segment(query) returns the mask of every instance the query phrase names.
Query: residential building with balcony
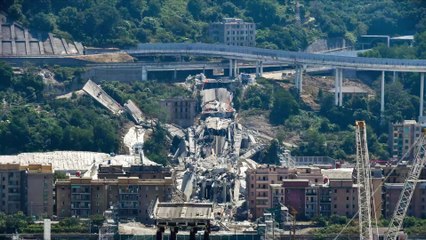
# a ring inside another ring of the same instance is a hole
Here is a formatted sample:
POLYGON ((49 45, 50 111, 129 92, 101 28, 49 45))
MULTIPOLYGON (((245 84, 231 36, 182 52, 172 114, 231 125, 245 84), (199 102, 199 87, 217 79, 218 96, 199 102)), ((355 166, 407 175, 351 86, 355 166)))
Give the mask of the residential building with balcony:
POLYGON ((414 156, 415 149, 412 148, 412 146, 420 136, 424 125, 413 120, 405 120, 401 123, 396 123, 392 124, 389 135, 389 139, 388 143, 391 153, 394 158, 398 159, 407 154, 406 160, 412 160, 414 156))
POLYGON ((152 222, 150 216, 152 207, 157 199, 160 201, 170 201, 172 194, 174 182, 170 177, 165 177, 161 179, 141 179, 137 177, 118 177, 114 179, 73 178, 66 180, 61 180, 56 182, 56 213, 58 217, 63 218, 72 216, 86 218, 92 215, 101 214, 106 210, 112 207, 118 211, 118 216, 123 219, 133 219, 147 223, 152 222))

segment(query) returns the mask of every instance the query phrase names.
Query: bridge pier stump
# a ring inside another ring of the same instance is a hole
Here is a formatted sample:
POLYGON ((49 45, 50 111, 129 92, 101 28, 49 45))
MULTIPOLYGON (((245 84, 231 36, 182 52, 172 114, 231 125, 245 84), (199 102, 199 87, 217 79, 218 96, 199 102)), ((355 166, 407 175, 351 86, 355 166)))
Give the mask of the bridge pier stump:
POLYGON ((194 229, 193 227, 190 231, 190 235, 189 240, 196 240, 196 234, 198 229, 194 227, 194 229))
POLYGON ((156 236, 156 240, 162 240, 163 238, 163 234, 165 230, 165 228, 163 227, 158 227, 157 229, 156 236))
POLYGON ((385 71, 382 71, 381 78, 381 106, 380 110, 382 120, 383 119, 384 115, 384 109, 385 111, 384 102, 384 96, 385 92, 384 94, 385 77, 385 71))
POLYGON ((174 227, 170 228, 170 235, 169 239, 171 240, 175 240, 177 239, 178 227, 174 227))
POLYGON ((419 120, 420 122, 420 118, 423 117, 424 107, 424 73, 420 73, 420 103, 419 116, 419 120))

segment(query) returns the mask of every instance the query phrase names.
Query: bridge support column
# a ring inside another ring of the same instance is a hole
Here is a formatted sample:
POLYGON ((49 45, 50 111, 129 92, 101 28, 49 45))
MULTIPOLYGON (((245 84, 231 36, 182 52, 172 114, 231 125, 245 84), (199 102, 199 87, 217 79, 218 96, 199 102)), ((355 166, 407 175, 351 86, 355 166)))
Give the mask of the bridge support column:
POLYGON ((175 67, 173 74, 173 80, 176 81, 177 77, 177 70, 175 67))
MULTIPOLYGON (((421 73, 420 76, 421 76, 420 81, 420 105, 419 114, 419 118, 422 117, 423 117, 424 107, 424 73, 421 73)), ((419 120, 420 122, 420 119, 419 120)))
POLYGON ((171 240, 175 240, 177 239, 178 227, 174 227, 170 228, 170 235, 169 239, 171 240))
POLYGON ((339 106, 342 106, 343 104, 343 89, 342 91, 343 87, 343 69, 339 69, 339 106))
POLYGON ((256 78, 259 77, 260 73, 259 68, 259 61, 256 61, 256 68, 255 66, 256 70, 256 76, 255 74, 256 78))
POLYGON ((163 234, 165 230, 165 228, 163 227, 158 227, 157 229, 156 236, 156 240, 162 240, 163 238, 163 234))
POLYGON ((203 73, 205 76, 206 66, 207 65, 204 65, 203 68, 203 73))
POLYGON ((335 106, 338 106, 339 104, 339 90, 340 92, 339 87, 339 70, 337 67, 335 70, 335 106))
POLYGON ((237 77, 238 75, 238 63, 236 59, 234 61, 233 76, 233 77, 237 77))
POLYGON ((146 66, 142 66, 141 73, 141 80, 143 81, 147 81, 148 79, 148 72, 146 68, 146 66))
POLYGON ((296 69, 296 77, 295 81, 296 81, 295 83, 296 87, 298 90, 299 95, 301 95, 303 90, 303 67, 301 66, 297 66, 296 69))
POLYGON ((263 77, 263 61, 260 61, 259 64, 260 77, 263 77))
POLYGON ((233 75, 233 60, 231 59, 229 59, 229 65, 230 63, 229 68, 229 77, 232 77, 233 75))
POLYGON ((384 109, 385 111, 384 104, 384 96, 385 92, 384 94, 385 77, 385 71, 382 71, 381 80, 381 109, 380 107, 381 118, 385 117, 384 116, 384 109))
POLYGON ((397 73, 396 71, 393 71, 393 79, 392 79, 394 83, 396 81, 397 73))

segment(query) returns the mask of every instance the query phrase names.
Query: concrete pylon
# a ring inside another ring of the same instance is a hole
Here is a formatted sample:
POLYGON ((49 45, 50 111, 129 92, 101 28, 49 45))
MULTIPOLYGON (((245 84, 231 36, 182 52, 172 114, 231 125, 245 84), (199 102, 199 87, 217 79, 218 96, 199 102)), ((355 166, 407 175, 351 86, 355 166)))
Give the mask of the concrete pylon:
POLYGON ((255 66, 256 70, 256 77, 259 77, 260 75, 260 71, 259 67, 260 69, 259 65, 259 61, 256 61, 256 68, 255 66))
POLYGON ((234 61, 234 65, 233 72, 234 70, 233 77, 237 77, 238 75, 238 63, 236 59, 234 61))
POLYGON ((298 90, 299 95, 301 95, 303 91, 303 67, 301 66, 297 66, 296 69, 296 84, 295 82, 296 87, 298 90))
POLYGON ((162 240, 163 238, 163 234, 165 230, 165 228, 163 227, 158 227, 156 233, 156 240, 162 240))
POLYGON ((385 71, 382 71, 381 78, 381 106, 380 110, 381 116, 382 119, 384 116, 384 112, 385 108, 384 103, 384 97, 385 91, 384 93, 385 77, 385 71))
POLYGON ((335 70, 335 106, 338 106, 339 104, 339 70, 337 67, 335 70))
POLYGON ((175 240, 177 239, 178 227, 173 227, 171 228, 170 229, 170 233, 169 240, 175 240))
POLYGON ((263 77, 263 61, 259 61, 259 66, 260 76, 258 77, 263 77))
POLYGON ((141 73, 141 80, 143 81, 147 81, 148 79, 148 72, 146 68, 146 66, 142 66, 141 73))
POLYGON ((342 106, 343 104, 343 70, 341 69, 339 69, 339 106, 342 106))
POLYGON ((424 73, 421 73, 420 76, 421 77, 420 80, 420 102, 419 117, 423 117, 424 107, 424 73))
POLYGON ((335 71, 335 106, 342 106, 343 102, 343 89, 342 91, 343 85, 343 70, 339 68, 336 68, 335 71))
POLYGON ((229 65, 230 63, 229 68, 229 77, 232 77, 233 75, 233 60, 231 59, 229 59, 229 65))

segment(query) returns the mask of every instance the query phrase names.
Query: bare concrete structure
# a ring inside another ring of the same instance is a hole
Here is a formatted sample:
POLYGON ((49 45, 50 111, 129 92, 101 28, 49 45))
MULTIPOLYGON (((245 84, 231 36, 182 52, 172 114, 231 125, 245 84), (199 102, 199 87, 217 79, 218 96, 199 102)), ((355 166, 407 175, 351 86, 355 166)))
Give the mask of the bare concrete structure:
POLYGON ((52 33, 42 32, 30 30, 15 22, 9 21, 3 14, 0 18, 0 56, 37 56, 60 55, 76 55, 83 54, 84 48, 82 44, 78 42, 68 41, 62 38, 55 37, 52 33))
POLYGON ((209 239, 210 229, 210 221, 214 219, 213 212, 213 203, 186 203, 188 202, 181 203, 161 202, 157 202, 154 208, 153 215, 158 228, 156 236, 157 240, 163 239, 163 234, 166 227, 170 227, 170 240, 176 240, 179 229, 190 229, 190 240, 195 240, 197 231, 203 229, 204 231, 204 239, 209 239))
POLYGON ((92 81, 88 80, 85 85, 84 84, 83 90, 101 104, 115 114, 118 115, 122 114, 124 110, 122 106, 106 93, 102 88, 92 81))
POLYGON ((171 98, 167 99, 160 100, 160 105, 165 111, 167 115, 167 121, 178 125, 184 128, 188 127, 193 125, 195 117, 197 113, 196 108, 197 110, 197 102, 195 99, 187 98, 171 98))

